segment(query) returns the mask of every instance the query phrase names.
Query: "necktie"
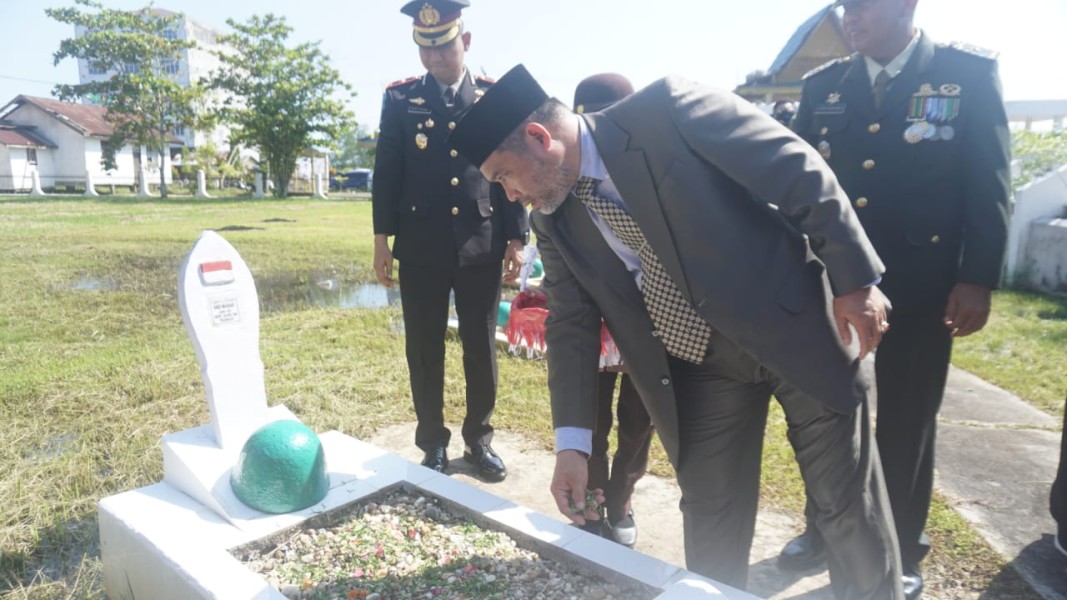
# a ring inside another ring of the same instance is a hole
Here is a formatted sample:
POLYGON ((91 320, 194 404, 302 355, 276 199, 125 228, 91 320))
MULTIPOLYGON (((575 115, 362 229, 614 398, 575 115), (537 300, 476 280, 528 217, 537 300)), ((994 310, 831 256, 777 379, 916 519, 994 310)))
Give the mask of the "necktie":
POLYGON ((875 78, 873 90, 875 108, 879 109, 884 99, 887 88, 891 78, 886 70, 882 69, 875 78))
POLYGON ((605 221, 620 240, 636 252, 640 260, 643 275, 641 289, 647 310, 662 339, 668 353, 678 358, 698 364, 703 361, 712 332, 710 327, 695 311, 672 280, 632 217, 613 202, 596 194, 594 189, 599 180, 582 176, 575 190, 575 196, 605 221))
POLYGON ((451 109, 454 107, 455 97, 455 90, 450 86, 445 88, 443 95, 444 102, 447 108, 451 109))

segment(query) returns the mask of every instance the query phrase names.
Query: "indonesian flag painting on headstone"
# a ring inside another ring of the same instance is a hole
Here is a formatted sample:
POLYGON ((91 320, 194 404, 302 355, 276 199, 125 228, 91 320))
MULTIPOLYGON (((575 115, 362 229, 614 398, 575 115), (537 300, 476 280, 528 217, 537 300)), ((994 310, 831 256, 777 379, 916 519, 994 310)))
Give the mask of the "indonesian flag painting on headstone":
POLYGON ((199 265, 199 270, 202 281, 205 285, 213 285, 230 283, 234 281, 233 263, 228 260, 219 260, 215 261, 204 262, 199 265))

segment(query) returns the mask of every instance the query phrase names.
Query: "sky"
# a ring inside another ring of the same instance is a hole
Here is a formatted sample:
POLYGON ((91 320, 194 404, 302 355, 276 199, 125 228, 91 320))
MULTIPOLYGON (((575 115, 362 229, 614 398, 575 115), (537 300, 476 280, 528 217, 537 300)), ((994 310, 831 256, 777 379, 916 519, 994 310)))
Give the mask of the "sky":
MULTIPOLYGON (((672 72, 724 89, 734 89, 751 71, 768 69, 790 36, 805 20, 827 4, 829 0, 557 0, 473 0, 463 16, 473 38, 466 65, 475 72, 497 78, 517 63, 523 63, 547 91, 570 105, 576 83, 590 74, 612 70, 628 76, 638 88, 672 72)), ((219 0, 159 0, 153 5, 179 12, 224 32, 228 31, 227 18, 244 23, 251 15, 273 13, 287 18, 294 42, 319 42, 343 80, 351 84, 358 95, 348 102, 362 128, 370 131, 377 127, 382 93, 389 82, 424 73, 411 34, 411 18, 398 12, 405 0, 265 0, 230 2, 219 0)), ((970 0, 919 0, 915 22, 937 41, 962 41, 1000 51, 1000 68, 1005 100, 1067 99, 1067 80, 1060 61, 1067 57, 1067 0, 1014 0, 1010 3, 970 0)), ((43 9, 73 6, 73 0, 0 0, 0 104, 20 94, 50 97, 55 83, 77 83, 77 63, 70 58, 54 66, 53 55, 62 40, 73 36, 73 28, 50 20, 43 9)), ((149 0, 101 0, 107 7, 133 9, 146 6, 149 0)))

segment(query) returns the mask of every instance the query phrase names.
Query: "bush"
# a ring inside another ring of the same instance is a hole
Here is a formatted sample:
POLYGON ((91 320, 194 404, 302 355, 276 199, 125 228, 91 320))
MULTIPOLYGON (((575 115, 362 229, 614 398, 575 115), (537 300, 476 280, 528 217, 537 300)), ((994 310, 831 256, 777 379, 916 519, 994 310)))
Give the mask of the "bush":
POLYGON ((1017 190, 1057 168, 1067 163, 1067 132, 1063 131, 1044 132, 1022 131, 1017 131, 1012 133, 1012 153, 1013 159, 1019 161, 1021 165, 1021 171, 1019 176, 1014 178, 1012 182, 1013 190, 1017 190))

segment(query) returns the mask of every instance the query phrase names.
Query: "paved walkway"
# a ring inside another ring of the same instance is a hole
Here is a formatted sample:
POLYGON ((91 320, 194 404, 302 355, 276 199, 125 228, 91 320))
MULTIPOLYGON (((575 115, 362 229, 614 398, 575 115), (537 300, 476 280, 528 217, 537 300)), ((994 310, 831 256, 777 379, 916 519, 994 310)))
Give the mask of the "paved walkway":
MULTIPOLYGON (((1048 490, 1055 473, 1059 448, 1059 421, 1006 392, 964 372, 953 369, 942 413, 938 451, 937 487, 992 545, 1047 600, 1067 600, 1067 560, 1054 551, 1050 540, 1055 526, 1047 511, 1048 490)), ((488 484, 474 478, 462 458, 462 441, 455 434, 449 449, 453 476, 550 516, 559 514, 547 490, 554 464, 553 456, 524 437, 499 431, 493 446, 506 459, 510 473, 505 483, 488 484)), ((796 514, 760 510, 752 551, 749 591, 767 599, 832 600, 826 572, 793 574, 777 570, 774 559, 783 545, 804 526, 796 514)), ((633 503, 640 530, 636 550, 684 567, 678 487, 672 479, 647 476, 639 482, 633 503)), ((413 423, 380 430, 369 442, 418 463, 422 454, 413 444, 413 423)), ((982 594, 983 600, 1009 600, 982 594)))

